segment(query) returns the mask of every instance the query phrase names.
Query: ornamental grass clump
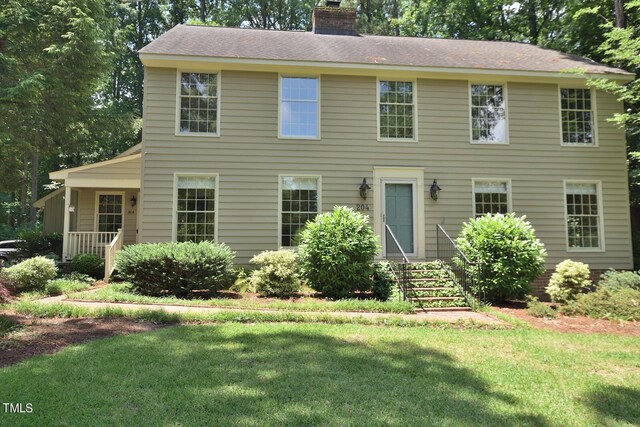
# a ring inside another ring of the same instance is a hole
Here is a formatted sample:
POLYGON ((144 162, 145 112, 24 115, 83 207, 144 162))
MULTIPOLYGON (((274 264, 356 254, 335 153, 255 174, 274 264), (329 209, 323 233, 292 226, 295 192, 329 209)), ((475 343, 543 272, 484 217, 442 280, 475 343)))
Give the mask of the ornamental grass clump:
POLYGON ((118 254, 116 258, 116 267, 120 277, 131 283, 134 291, 141 294, 154 296, 165 295, 174 295, 180 297, 187 297, 194 291, 203 291, 214 292, 220 290, 229 285, 232 278, 232 261, 235 255, 227 245, 206 241, 197 243, 188 242, 148 243, 125 246, 118 254))
POLYGON ((333 211, 317 216, 315 221, 307 223, 306 228, 302 231, 299 252, 300 265, 304 278, 313 289, 322 293, 324 297, 335 299, 349 297, 356 291, 369 291, 372 285, 371 277, 374 272, 373 265, 374 256, 379 250, 378 239, 369 225, 367 216, 343 206, 337 206, 333 211))
POLYGON ((265 251, 253 257, 249 263, 259 267, 250 274, 249 281, 259 294, 263 296, 272 296, 284 298, 290 297, 300 290, 302 285, 298 271, 297 260, 297 253, 292 250, 282 249, 278 251, 265 251))
MULTIPOLYGON (((531 292, 530 282, 544 272, 544 263, 546 256, 546 251, 543 244, 536 238, 534 229, 524 216, 518 218, 514 213, 504 215, 500 214, 489 214, 473 219, 464 224, 456 243, 462 252, 468 257, 471 262, 479 263, 481 270, 474 291, 488 300, 494 302, 502 302, 508 299, 521 299, 531 292)), ((476 275, 478 267, 474 265, 469 268, 468 275, 476 275)))
POLYGON ((545 290, 549 295, 553 302, 565 303, 576 298, 576 296, 585 291, 591 286, 589 265, 568 259, 557 265, 555 270, 551 277, 548 285, 545 290))

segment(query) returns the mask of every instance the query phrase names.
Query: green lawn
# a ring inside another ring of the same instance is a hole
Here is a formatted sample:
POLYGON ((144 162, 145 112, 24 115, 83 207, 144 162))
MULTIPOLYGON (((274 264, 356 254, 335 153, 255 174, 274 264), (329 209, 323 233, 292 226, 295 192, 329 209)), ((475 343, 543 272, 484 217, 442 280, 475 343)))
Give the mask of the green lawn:
POLYGON ((33 403, 33 414, 0 414, 0 425, 223 425, 261 426, 266 425, 483 425, 588 426, 599 425, 638 425, 640 416, 640 339, 613 336, 561 334, 530 330, 493 331, 308 324, 224 324, 212 326, 176 326, 149 333, 100 340, 66 349, 55 355, 38 357, 0 371, 0 395, 3 401, 33 403))

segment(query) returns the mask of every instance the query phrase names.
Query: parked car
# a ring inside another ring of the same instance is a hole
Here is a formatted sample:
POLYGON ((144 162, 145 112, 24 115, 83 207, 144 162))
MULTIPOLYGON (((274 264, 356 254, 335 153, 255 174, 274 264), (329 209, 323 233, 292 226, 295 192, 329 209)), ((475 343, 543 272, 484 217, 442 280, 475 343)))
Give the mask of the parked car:
POLYGON ((12 263, 20 258, 20 250, 18 249, 16 244, 20 241, 18 240, 9 240, 5 241, 0 241, 0 268, 12 263))

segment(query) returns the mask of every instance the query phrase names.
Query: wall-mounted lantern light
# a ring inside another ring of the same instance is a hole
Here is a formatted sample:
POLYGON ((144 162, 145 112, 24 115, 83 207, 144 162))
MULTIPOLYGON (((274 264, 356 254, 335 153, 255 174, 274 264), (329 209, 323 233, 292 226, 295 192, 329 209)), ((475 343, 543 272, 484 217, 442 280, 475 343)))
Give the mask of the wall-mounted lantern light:
POLYGON ((130 205, 132 208, 136 206, 137 204, 137 200, 135 196, 135 195, 131 197, 130 201, 130 205))
POLYGON ((439 197, 439 193, 441 190, 437 183, 437 179, 434 179, 434 180, 430 188, 430 194, 431 198, 435 201, 437 201, 439 197))
POLYGON ((368 191, 369 190, 372 188, 367 184, 366 179, 364 177, 362 183, 359 188, 360 196, 360 197, 366 200, 368 191))

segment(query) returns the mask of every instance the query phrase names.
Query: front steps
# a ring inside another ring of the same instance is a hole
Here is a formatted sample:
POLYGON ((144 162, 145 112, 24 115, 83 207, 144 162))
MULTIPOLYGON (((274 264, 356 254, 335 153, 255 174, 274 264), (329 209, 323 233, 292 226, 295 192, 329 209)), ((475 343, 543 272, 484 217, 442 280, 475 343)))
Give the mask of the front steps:
POLYGON ((417 308, 426 311, 442 311, 446 310, 465 311, 471 310, 460 290, 451 279, 438 261, 431 262, 415 262, 408 264, 407 269, 406 295, 408 300, 415 304, 417 308))

